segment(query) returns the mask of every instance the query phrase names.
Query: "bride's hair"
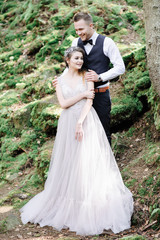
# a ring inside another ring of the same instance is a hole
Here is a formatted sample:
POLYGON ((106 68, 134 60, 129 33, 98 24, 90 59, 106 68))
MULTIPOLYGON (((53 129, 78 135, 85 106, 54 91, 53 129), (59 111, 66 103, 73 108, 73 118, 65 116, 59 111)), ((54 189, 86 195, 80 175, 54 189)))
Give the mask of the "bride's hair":
POLYGON ((84 54, 85 54, 83 49, 79 47, 75 46, 71 47, 70 47, 65 50, 64 54, 65 60, 65 62, 68 68, 68 64, 66 60, 67 58, 70 59, 73 53, 76 52, 81 52, 83 56, 84 59, 84 54))
MULTIPOLYGON (((66 66, 68 67, 67 59, 70 59, 72 55, 74 52, 78 52, 82 53, 84 59, 84 57, 85 53, 83 49, 79 47, 75 46, 71 47, 70 47, 65 50, 64 55, 66 66)), ((83 77, 83 81, 84 81, 84 77, 85 69, 83 67, 82 65, 82 67, 79 71, 80 75, 81 73, 83 77)))

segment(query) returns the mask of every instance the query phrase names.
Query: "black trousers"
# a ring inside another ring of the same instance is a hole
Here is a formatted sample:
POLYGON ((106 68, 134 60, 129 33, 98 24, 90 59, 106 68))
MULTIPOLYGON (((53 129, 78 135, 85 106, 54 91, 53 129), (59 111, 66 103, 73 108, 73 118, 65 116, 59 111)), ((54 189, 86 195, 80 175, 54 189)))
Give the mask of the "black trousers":
POLYGON ((111 142, 110 125, 110 119, 111 103, 109 90, 105 90, 107 91, 105 92, 100 93, 102 92, 95 93, 95 97, 93 101, 93 106, 97 113, 99 117, 104 129, 107 136, 108 140, 111 146, 111 142))

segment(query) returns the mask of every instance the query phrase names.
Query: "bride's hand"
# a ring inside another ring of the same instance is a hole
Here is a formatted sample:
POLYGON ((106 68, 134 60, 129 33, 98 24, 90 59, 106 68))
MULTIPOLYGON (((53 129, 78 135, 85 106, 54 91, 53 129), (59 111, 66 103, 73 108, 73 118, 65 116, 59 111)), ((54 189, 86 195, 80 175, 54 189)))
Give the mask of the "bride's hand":
POLYGON ((89 89, 91 90, 87 90, 84 92, 84 96, 85 98, 94 99, 95 95, 95 93, 94 89, 89 89))
POLYGON ((83 141, 82 140, 84 134, 82 126, 82 123, 77 123, 76 128, 75 135, 75 139, 79 141, 83 141))
POLYGON ((55 76, 53 81, 52 82, 53 87, 56 88, 56 87, 58 83, 58 81, 57 76, 55 76))

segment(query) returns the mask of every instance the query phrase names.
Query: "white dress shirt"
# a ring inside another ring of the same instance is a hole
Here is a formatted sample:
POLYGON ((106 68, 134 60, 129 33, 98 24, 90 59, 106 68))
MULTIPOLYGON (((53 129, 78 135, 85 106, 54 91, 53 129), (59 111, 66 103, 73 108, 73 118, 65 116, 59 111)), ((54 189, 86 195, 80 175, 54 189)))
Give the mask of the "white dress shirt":
MULTIPOLYGON (((118 48, 114 42, 111 38, 105 37, 104 43, 103 46, 103 51, 106 56, 110 59, 110 61, 113 65, 113 67, 109 70, 105 72, 100 74, 100 76, 102 79, 102 81, 110 80, 124 73, 125 71, 125 66, 123 60, 121 56, 118 48)), ((84 46, 86 52, 88 55, 95 44, 97 38, 99 34, 96 32, 94 32, 94 33, 90 39, 92 39, 93 43, 93 45, 92 46, 89 42, 85 45, 84 46)), ((72 46, 77 46, 78 44, 78 39, 80 38, 73 39, 72 46)), ((108 86, 109 84, 109 82, 105 84, 100 86, 99 87, 99 88, 108 86)))

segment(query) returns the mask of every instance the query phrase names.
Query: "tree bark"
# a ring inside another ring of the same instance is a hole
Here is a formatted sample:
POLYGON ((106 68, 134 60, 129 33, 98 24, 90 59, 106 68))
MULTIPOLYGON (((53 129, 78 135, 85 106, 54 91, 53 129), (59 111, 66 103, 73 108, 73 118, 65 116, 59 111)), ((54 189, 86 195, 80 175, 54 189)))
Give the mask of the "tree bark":
POLYGON ((160 97, 160 0, 143 0, 144 13, 145 17, 145 23, 146 37, 146 41, 147 59, 150 77, 152 84, 155 90, 158 94, 160 97))

